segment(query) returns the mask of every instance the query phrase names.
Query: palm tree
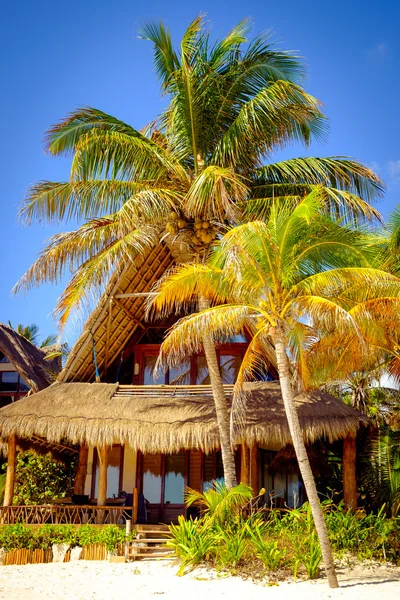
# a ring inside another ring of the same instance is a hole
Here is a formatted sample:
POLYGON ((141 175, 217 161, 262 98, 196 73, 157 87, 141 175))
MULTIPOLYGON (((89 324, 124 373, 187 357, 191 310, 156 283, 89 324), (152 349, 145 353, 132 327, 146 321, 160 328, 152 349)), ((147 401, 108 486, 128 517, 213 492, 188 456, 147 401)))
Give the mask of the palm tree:
POLYGON ((319 190, 314 190, 294 210, 291 202, 276 204, 265 221, 256 221, 238 226, 225 235, 207 264, 189 264, 177 268, 163 278, 155 287, 156 295, 150 299, 150 309, 159 316, 178 312, 196 296, 206 297, 213 306, 197 314, 184 317, 173 327, 162 345, 159 362, 170 366, 179 364, 186 356, 199 351, 203 344, 203 331, 208 332, 215 344, 250 327, 254 333, 239 371, 236 397, 233 407, 233 419, 240 422, 240 411, 245 410, 245 399, 240 391, 241 384, 268 362, 275 361, 293 443, 320 540, 330 586, 337 584, 328 537, 294 402, 293 375, 297 370, 307 380, 307 349, 323 331, 353 338, 364 310, 368 316, 368 304, 383 297, 398 310, 400 302, 400 279, 374 268, 375 250, 373 242, 360 231, 346 227, 322 214, 319 190))
MULTIPOLYGON (((85 108, 74 111, 47 133, 46 148, 53 155, 73 154, 70 179, 63 182, 39 182, 32 187, 21 210, 22 217, 28 224, 35 220, 53 222, 88 219, 79 229, 55 235, 33 265, 17 284, 15 291, 48 281, 56 281, 67 271, 74 273, 55 310, 63 326, 73 309, 79 309, 94 289, 104 285, 117 265, 128 262, 148 248, 167 242, 188 259, 203 263, 216 238, 231 224, 268 213, 272 202, 289 196, 294 204, 316 186, 320 186, 324 210, 370 218, 379 216, 369 203, 382 192, 382 184, 373 172, 356 161, 341 157, 319 158, 301 158, 264 165, 276 149, 293 141, 308 144, 324 135, 326 123, 318 101, 302 89, 304 69, 299 59, 291 53, 275 49, 268 35, 262 35, 247 43, 248 21, 241 22, 222 40, 213 43, 201 15, 191 23, 182 38, 179 50, 175 50, 169 33, 162 24, 150 24, 143 28, 142 37, 153 43, 155 65, 162 91, 169 99, 168 107, 157 120, 140 131, 114 117, 94 108, 85 108)), ((204 346, 216 403, 227 486, 236 484, 233 454, 230 444, 227 406, 212 339, 204 332, 204 346)), ((199 296, 197 306, 205 307, 204 300, 199 296)))
MULTIPOLYGON (((26 339, 33 344, 37 346, 39 345, 39 336, 40 330, 38 324, 33 324, 27 325, 19 324, 14 328, 9 320, 8 323, 9 327, 14 330, 20 335, 26 339)), ((57 343, 57 334, 51 334, 42 340, 40 344, 40 348, 45 348, 53 345, 57 343)))
POLYGON ((9 327, 15 331, 20 335, 36 346, 38 345, 39 335, 39 326, 36 324, 24 325, 20 323, 15 328, 9 320, 8 322, 9 327))

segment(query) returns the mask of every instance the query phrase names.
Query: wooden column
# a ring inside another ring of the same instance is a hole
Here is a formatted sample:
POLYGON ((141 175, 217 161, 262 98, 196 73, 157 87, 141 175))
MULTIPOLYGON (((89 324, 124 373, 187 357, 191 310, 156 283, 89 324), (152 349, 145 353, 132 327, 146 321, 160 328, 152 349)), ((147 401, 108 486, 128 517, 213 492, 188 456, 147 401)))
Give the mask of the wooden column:
POLYGON ((79 457, 78 466, 75 478, 74 487, 74 494, 79 495, 83 495, 85 490, 85 484, 87 472, 88 455, 89 449, 87 443, 82 443, 79 450, 79 457))
POLYGON ((250 447, 250 484, 253 490, 254 495, 258 495, 259 491, 259 477, 258 454, 258 446, 254 445, 250 447))
POLYGON ((356 437, 353 435, 348 435, 343 442, 343 460, 342 464, 343 470, 343 487, 345 508, 350 509, 357 509, 357 492, 356 469, 356 437))
POLYGON ((133 490, 133 524, 135 524, 137 523, 138 515, 138 489, 135 487, 133 490))
POLYGON ((249 449, 247 445, 242 443, 241 448, 241 460, 240 475, 240 479, 241 483, 248 484, 249 484, 249 449))
POLYGON ((13 504, 14 488, 15 480, 16 462, 17 442, 17 438, 14 434, 8 437, 8 455, 6 477, 5 489, 3 506, 10 506, 13 504))
POLYGON ((104 447, 98 448, 99 467, 98 494, 97 501, 97 506, 105 506, 106 502, 107 494, 107 479, 108 457, 108 449, 105 445, 104 447))

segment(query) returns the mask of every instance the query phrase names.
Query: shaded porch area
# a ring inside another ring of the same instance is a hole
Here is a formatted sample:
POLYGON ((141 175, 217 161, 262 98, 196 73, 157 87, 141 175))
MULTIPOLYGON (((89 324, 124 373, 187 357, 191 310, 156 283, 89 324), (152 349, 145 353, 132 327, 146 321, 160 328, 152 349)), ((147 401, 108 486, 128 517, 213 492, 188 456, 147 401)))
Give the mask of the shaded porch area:
MULTIPOLYGON (((131 512, 134 521, 140 511, 139 502, 144 502, 151 522, 169 522, 184 513, 183 492, 186 485, 202 491, 221 475, 221 463, 218 457, 219 437, 211 386, 207 385, 179 386, 122 386, 110 384, 57 383, 42 391, 0 410, 0 430, 8 449, 8 465, 4 506, 11 507, 13 502, 16 452, 19 445, 27 445, 32 438, 45 440, 47 444, 76 445, 80 450, 74 492, 78 496, 88 495, 88 502, 80 507, 54 507, 49 518, 75 519, 86 511, 86 518, 98 520, 107 513, 116 522, 125 518, 124 511, 131 512), (115 458, 114 449, 118 446, 131 452, 131 470, 120 466, 117 495, 122 490, 126 492, 125 508, 119 498, 110 498, 110 465, 115 458), (92 473, 88 473, 88 449, 92 448, 92 473), (96 510, 89 501, 96 502, 96 510)), ((260 459, 263 451, 282 448, 291 441, 278 382, 246 383, 247 403, 246 417, 235 429, 236 464, 239 481, 250 483, 256 496, 262 486, 267 488, 264 464, 260 459)), ((316 392, 297 396, 296 404, 306 443, 310 444, 319 439, 330 441, 344 439, 343 466, 345 500, 347 505, 355 507, 357 503, 355 469, 355 436, 365 417, 328 394, 316 392)), ((300 490, 297 481, 286 482, 285 502, 289 503, 288 486, 300 490)), ((233 385, 225 385, 225 391, 229 405, 233 395, 233 385)), ((15 508, 21 508, 20 516, 27 507, 13 507, 6 512, 15 514, 15 508)), ((35 509, 36 519, 40 511, 35 509)))

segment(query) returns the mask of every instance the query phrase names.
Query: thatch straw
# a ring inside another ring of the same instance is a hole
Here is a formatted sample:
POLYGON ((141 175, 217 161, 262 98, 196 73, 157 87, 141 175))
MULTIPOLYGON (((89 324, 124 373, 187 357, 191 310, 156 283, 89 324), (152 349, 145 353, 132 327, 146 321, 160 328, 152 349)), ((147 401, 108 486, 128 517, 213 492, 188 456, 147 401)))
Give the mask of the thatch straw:
POLYGON ((54 351, 54 346, 42 349, 37 347, 11 328, 1 323, 0 324, 0 349, 7 358, 30 387, 35 391, 42 390, 51 384, 60 371, 60 362, 58 358, 48 360, 45 358, 47 354, 54 351))
MULTIPOLYGON (((127 444, 144 452, 175 452, 183 448, 198 448, 208 452, 219 447, 219 436, 212 393, 210 386, 119 386, 111 384, 57 383, 42 391, 0 410, 0 429, 3 439, 12 433, 22 438, 41 437, 51 442, 66 441, 73 444, 87 443, 99 446, 116 443, 127 444)), ((235 439, 235 443, 260 444, 285 444, 291 441, 278 382, 246 384, 249 397, 247 412, 243 427, 235 439)), ((365 418, 359 413, 328 394, 318 392, 311 394, 303 394, 297 398, 297 406, 305 440, 310 443, 321 437, 332 441, 355 433, 365 418)), ((231 399, 233 390, 232 386, 226 386, 227 396, 231 399)))
POLYGON ((170 266, 174 263, 174 259, 169 249, 165 245, 161 244, 126 264, 120 264, 114 273, 96 308, 90 316, 86 323, 82 333, 69 354, 65 367, 58 378, 61 382, 84 381, 95 381, 95 369, 93 358, 92 341, 95 343, 98 366, 101 378, 104 378, 105 361, 109 367, 121 355, 121 351, 128 340, 137 335, 143 335, 144 320, 145 306, 145 297, 128 297, 116 298, 112 301, 114 297, 123 294, 148 292, 152 286, 170 266), (109 321, 111 327, 106 327, 109 321))

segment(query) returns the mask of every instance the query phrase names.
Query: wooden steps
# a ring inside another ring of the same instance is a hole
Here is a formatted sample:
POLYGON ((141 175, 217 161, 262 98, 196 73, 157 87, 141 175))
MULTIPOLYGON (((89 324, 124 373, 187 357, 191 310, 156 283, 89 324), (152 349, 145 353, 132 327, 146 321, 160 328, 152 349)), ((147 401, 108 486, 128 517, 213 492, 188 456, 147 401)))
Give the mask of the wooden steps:
POLYGON ((137 538, 129 543, 128 558, 133 560, 140 559, 170 559, 174 557, 173 551, 166 547, 166 542, 169 538, 169 530, 167 526, 163 525, 136 525, 137 538))

